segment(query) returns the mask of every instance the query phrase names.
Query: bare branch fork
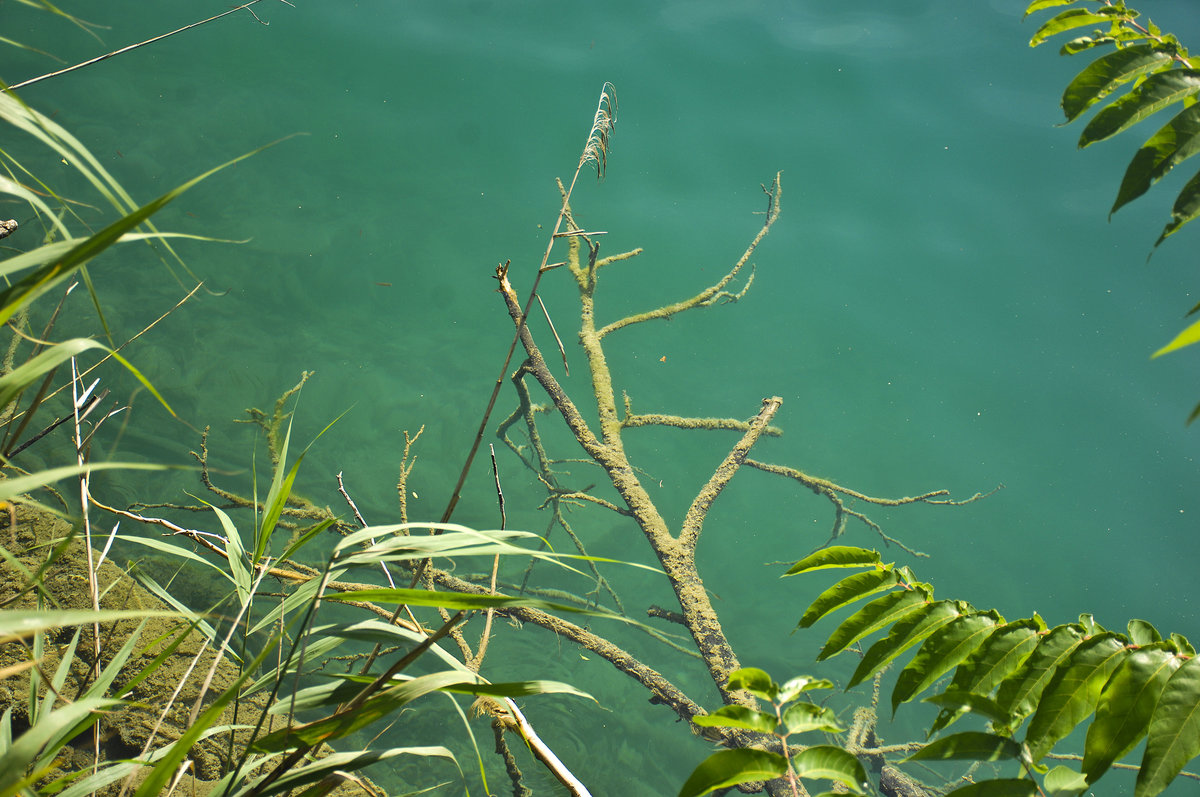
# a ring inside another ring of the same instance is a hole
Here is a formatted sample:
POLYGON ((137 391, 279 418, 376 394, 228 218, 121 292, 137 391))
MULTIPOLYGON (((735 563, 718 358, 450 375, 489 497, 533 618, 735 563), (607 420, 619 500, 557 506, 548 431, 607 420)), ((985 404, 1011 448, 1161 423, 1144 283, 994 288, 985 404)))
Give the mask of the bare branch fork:
MULTIPOLYGON (((743 465, 794 480, 834 504, 833 538, 841 533, 848 518, 858 518, 885 540, 915 554, 863 513, 846 506, 851 500, 886 507, 917 503, 960 505, 985 497, 979 493, 963 501, 951 500, 944 489, 898 499, 876 498, 792 468, 766 464, 749 457, 761 437, 782 434, 771 423, 783 403, 777 396, 764 399, 758 413, 748 420, 634 413, 629 395, 623 395, 623 413, 619 412, 611 374, 602 345, 606 337, 619 329, 744 297, 753 280, 751 257, 778 217, 782 190, 778 174, 769 187, 762 187, 768 200, 761 227, 742 255, 716 282, 688 298, 600 325, 595 318, 595 293, 601 268, 640 255, 639 249, 601 259, 598 248, 572 216, 568 189, 560 184, 566 225, 580 234, 569 237, 566 266, 578 285, 580 305, 579 337, 591 376, 597 422, 589 422, 551 371, 529 328, 506 263, 496 269, 500 292, 527 357, 512 376, 519 400, 518 408, 500 424, 496 432, 547 487, 547 503, 556 507, 568 497, 602 505, 634 519, 673 585, 681 612, 651 611, 686 627, 724 702, 755 706, 752 695, 727 690, 729 672, 741 666, 713 607, 696 566, 696 549, 709 509, 743 465), (653 503, 624 449, 622 434, 628 428, 659 426, 692 430, 736 431, 742 434, 697 493, 677 531, 670 528, 653 503), (552 459, 545 453, 537 427, 537 415, 545 409, 532 404, 525 379, 536 380, 591 463, 603 469, 620 500, 616 504, 582 490, 564 488, 551 468, 552 459), (528 447, 513 443, 508 430, 521 419, 528 427, 528 447), (740 289, 730 287, 749 265, 751 272, 740 289)), ((685 720, 703 712, 696 701, 608 641, 537 611, 513 610, 509 615, 547 627, 595 652, 632 677, 685 720)), ((751 734, 724 732, 710 738, 730 747, 764 743, 751 734)), ((481 591, 484 587, 468 583, 439 572, 436 582, 447 589, 481 591)), ((867 758, 895 751, 863 743, 852 750, 867 758)), ((781 793, 775 781, 765 785, 770 793, 781 793)))

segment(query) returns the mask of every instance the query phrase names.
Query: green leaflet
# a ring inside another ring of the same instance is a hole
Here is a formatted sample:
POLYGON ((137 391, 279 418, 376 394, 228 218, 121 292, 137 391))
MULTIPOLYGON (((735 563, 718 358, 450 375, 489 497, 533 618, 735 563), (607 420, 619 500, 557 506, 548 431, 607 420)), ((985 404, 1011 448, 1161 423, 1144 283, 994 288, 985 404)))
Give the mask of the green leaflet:
POLYGON ((785 704, 797 699, 805 691, 816 689, 833 689, 833 683, 826 679, 819 679, 808 676, 798 676, 790 679, 778 687, 777 702, 785 704))
POLYGON ((1023 16, 1027 17, 1031 14, 1047 8, 1071 4, 1076 0, 1034 0, 1027 8, 1023 16))
POLYGON ((841 623, 833 632, 817 657, 818 662, 842 652, 845 648, 877 630, 894 623, 923 605, 927 605, 932 600, 932 593, 918 586, 912 589, 892 592, 871 601, 841 623))
POLYGON ((1193 656, 1173 673, 1161 695, 1150 722, 1146 751, 1138 775, 1134 797, 1153 797, 1161 792, 1182 769, 1185 764, 1200 753, 1200 657, 1193 656))
POLYGON ((794 563, 784 576, 788 576, 830 568, 858 567, 879 565, 882 561, 877 551, 848 546, 832 546, 821 549, 794 563))
POLYGON ((1162 640, 1161 636, 1157 630, 1153 625, 1146 621, 1134 618, 1130 620, 1127 625, 1128 636, 1131 642, 1139 647, 1143 647, 1157 643, 1162 640))
POLYGON ((867 651, 848 684, 847 689, 872 676, 905 650, 926 638, 935 631, 968 611, 968 605, 958 601, 939 601, 919 608, 895 624, 887 636, 873 644, 867 651))
POLYGON ((1076 797, 1088 789, 1088 781, 1082 774, 1060 764, 1047 772, 1043 780, 1043 789, 1048 797, 1076 797))
POLYGON ((993 761, 1018 758, 1021 753, 1021 745, 1007 737, 981 732, 963 732, 939 739, 927 745, 911 756, 907 760, 944 760, 959 759, 983 761, 993 761))
POLYGON ((1127 653, 1124 638, 1112 632, 1106 632, 1082 641, 1052 677, 1041 697, 1025 738, 1034 762, 1038 761, 1059 741, 1067 736, 1076 726, 1090 715, 1098 702, 1103 685, 1127 653))
POLYGON ((750 667, 745 667, 734 671, 730 674, 727 687, 730 691, 745 690, 764 700, 775 702, 779 695, 779 685, 775 683, 768 673, 760 668, 750 667))
POLYGON ((1036 47, 1052 36, 1065 31, 1088 26, 1107 24, 1120 19, 1132 19, 1138 16, 1137 12, 1117 7, 1104 7, 1091 11, 1084 9, 1072 9, 1062 12, 1049 20, 1040 27, 1029 42, 1030 47, 1036 47))
POLYGON ((810 703, 795 703, 786 709, 783 714, 783 723, 790 734, 802 733, 812 731, 821 731, 827 733, 843 733, 846 729, 840 726, 834 713, 831 709, 810 703))
POLYGON ((931 736, 954 721, 963 713, 969 711, 985 717, 999 726, 1005 726, 1010 722, 1011 716, 1002 709, 996 701, 981 695, 951 689, 944 693, 929 696, 921 701, 933 703, 943 708, 927 735, 931 736))
POLYGON ((1060 49, 1060 55, 1073 55, 1088 49, 1095 47, 1113 43, 1118 40, 1111 36, 1101 36, 1097 37, 1087 36, 1083 36, 1066 42, 1060 49))
POLYGON ((1194 656, 1197 652, 1186 637, 1173 631, 1168 638, 1174 645, 1178 652, 1187 656, 1194 656))
POLYGON ((963 616, 955 619, 931 635, 911 661, 899 674, 891 698, 893 714, 901 702, 906 702, 930 686, 940 677, 955 667, 983 643, 1003 619, 994 611, 963 616))
POLYGON ((1062 96, 1061 105, 1068 122, 1075 119, 1093 104, 1106 96, 1119 86, 1149 72, 1155 71, 1172 63, 1172 53, 1164 51, 1158 44, 1141 44, 1118 49, 1099 58, 1086 67, 1069 83, 1062 96))
MULTIPOLYGON (((1180 228, 1200 215, 1200 171, 1188 181, 1177 197, 1172 209, 1171 220, 1165 227, 1155 243, 1156 247, 1180 228)), ((1194 323, 1168 345, 1151 356, 1156 357, 1195 342, 1200 335, 1194 323)), ((1197 416, 1194 412, 1188 420, 1189 424, 1197 416)))
POLYGON ((678 797, 697 797, 715 790, 757 780, 772 779, 783 775, 787 769, 787 761, 780 755, 756 749, 742 748, 720 751, 708 757, 695 769, 681 788, 678 797))
POLYGON ((1182 659, 1164 646, 1157 648, 1143 648, 1132 652, 1124 658, 1103 689, 1095 714, 1086 736, 1082 772, 1092 784, 1108 770, 1113 762, 1122 758, 1146 735, 1152 714, 1169 679, 1182 663, 1182 659))
POLYGON ((1180 112, 1150 138, 1134 156, 1127 168, 1118 191, 1118 195, 1110 211, 1110 215, 1146 192, 1152 184, 1160 179, 1178 164, 1200 152, 1200 105, 1193 105, 1180 112))
POLYGON ((1017 672, 1002 682, 997 693, 997 703, 1018 721, 1032 713, 1049 681, 1061 663, 1066 660, 1083 639, 1083 630, 1079 625, 1060 625, 1043 637, 1033 652, 1017 672))
POLYGON ((890 568, 873 570, 848 576, 820 594, 811 604, 798 623, 798 628, 808 628, 826 614, 850 603, 880 591, 896 586, 900 583, 900 576, 890 568))
POLYGON ((869 789, 865 771, 858 759, 840 747, 828 745, 817 745, 806 749, 792 757, 792 767, 801 778, 833 780, 843 784, 852 791, 860 794, 869 789))
POLYGON ((1200 91, 1200 71, 1188 69, 1173 69, 1151 75, 1127 94, 1102 109, 1086 126, 1079 139, 1078 146, 1083 148, 1117 134, 1168 106, 1200 91))
POLYGON ((778 725, 776 718, 772 715, 740 705, 725 705, 708 714, 695 716, 692 720, 695 725, 703 727, 727 727, 740 728, 763 733, 773 733, 778 725))

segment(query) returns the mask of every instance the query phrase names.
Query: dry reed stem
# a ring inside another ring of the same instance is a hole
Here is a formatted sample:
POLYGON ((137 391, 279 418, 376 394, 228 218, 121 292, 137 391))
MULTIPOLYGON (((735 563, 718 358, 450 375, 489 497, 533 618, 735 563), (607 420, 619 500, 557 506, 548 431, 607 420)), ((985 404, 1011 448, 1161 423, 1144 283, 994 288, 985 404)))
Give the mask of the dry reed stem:
MULTIPOLYGON (((536 274, 524 309, 520 311, 516 329, 472 445, 441 520, 448 523, 460 498, 462 488, 484 435, 518 343, 526 329, 529 308, 537 292, 539 282, 547 267, 552 249, 569 210, 569 199, 584 164, 591 160, 595 160, 598 177, 602 177, 605 170, 610 139, 616 120, 616 101, 615 88, 607 81, 603 86, 594 119, 579 162, 569 188, 565 190, 561 207, 536 274)), ((497 270, 498 279, 502 268, 506 275, 508 266, 507 262, 497 270)), ((572 243, 578 239, 572 236, 572 243)))

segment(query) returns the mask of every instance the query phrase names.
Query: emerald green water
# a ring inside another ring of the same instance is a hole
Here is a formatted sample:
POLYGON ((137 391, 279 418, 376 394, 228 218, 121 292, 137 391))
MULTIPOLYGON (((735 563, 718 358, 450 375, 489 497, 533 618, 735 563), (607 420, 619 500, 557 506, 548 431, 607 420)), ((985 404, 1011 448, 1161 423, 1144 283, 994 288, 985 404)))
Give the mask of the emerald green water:
MULTIPOLYGON (((931 556, 911 564, 945 596, 1059 624, 1085 611, 1118 630, 1133 616, 1200 639, 1196 607, 1197 431, 1183 422, 1200 395, 1196 350, 1148 360, 1181 326, 1194 298, 1194 231, 1184 231, 1145 262, 1184 173, 1104 221, 1137 135, 1075 152, 1076 129, 1058 129, 1057 95, 1081 64, 1026 45, 1034 24, 1021 22, 1022 2, 852 2, 562 3, 258 3, 263 25, 244 12, 24 91, 21 97, 73 131, 141 202, 217 164, 286 135, 303 133, 208 179, 155 218, 159 227, 246 242, 175 244, 208 288, 127 350, 189 423, 213 428, 210 446, 226 485, 248 491, 252 434, 231 422, 248 406, 265 407, 309 369, 294 436, 305 443, 340 412, 350 410, 309 452, 299 491, 340 510, 334 475, 341 471, 369 521, 391 522, 404 431, 423 427, 409 508, 414 520, 440 517, 502 362, 512 330, 490 274, 509 258, 519 292, 526 292, 559 207, 554 177, 571 177, 604 80, 616 84, 620 109, 606 181, 582 180, 573 202, 580 223, 606 231, 605 254, 642 246, 646 254, 605 273, 598 312, 604 321, 695 294, 727 269, 756 231, 766 202, 758 186, 783 171, 783 215, 756 255, 755 285, 744 301, 622 331, 607 341, 615 378, 639 411, 748 418, 766 395, 781 395, 783 438, 763 441, 754 454, 884 497, 948 488, 956 499, 1005 487, 971 506, 870 510, 888 533, 931 556)), ((701 542, 701 567, 743 660, 784 677, 813 667, 822 631, 789 635, 816 585, 777 579, 779 567, 826 540, 833 513, 820 498, 759 473, 741 473, 714 507, 701 542)), ((494 677, 561 678, 594 692, 601 707, 554 696, 526 702, 546 737, 595 794, 671 794, 707 749, 624 676, 530 629, 496 640, 494 677)), ((63 7, 106 26, 98 42, 57 19, 0 2, 5 35, 76 62, 225 10, 221 5, 115 2, 63 7)), ((735 436, 630 429, 628 447, 674 523, 735 436)), ((150 252, 128 246, 91 267, 116 338, 128 337, 156 318, 186 293, 150 252)), ((114 456, 186 464, 199 439, 139 394, 125 436, 100 442, 114 456)), ((571 516, 594 553, 649 562, 636 530, 612 516, 585 509, 571 516)), ((540 290, 568 347, 573 375, 564 381, 581 403, 589 389, 571 327, 575 289, 563 272, 551 272, 540 290)), ((201 487, 192 471, 109 481, 113 501, 184 501, 201 487)), ((510 526, 544 530, 536 484, 501 451, 510 526)), ((716 697, 695 664, 638 637, 628 644, 711 706, 716 697)), ((455 521, 485 528, 498 523, 486 456, 474 470, 455 521)), ((664 585, 616 569, 630 612, 671 599, 664 585)), ((7 48, 3 80, 12 84, 55 67, 37 54, 7 48)), ((1200 40, 1195 20, 1162 1, 1140 6, 1186 42, 1200 40)), ((394 743, 429 744, 463 736, 438 713, 394 743)), ((873 531, 851 523, 845 542, 877 547, 873 531)), ((86 298, 74 298, 80 329, 91 331, 86 298)), ((910 732, 924 717, 915 708, 893 736, 910 732)), ((507 389, 496 412, 507 415, 515 398, 507 389)), ((562 457, 578 454, 557 434, 562 457)))

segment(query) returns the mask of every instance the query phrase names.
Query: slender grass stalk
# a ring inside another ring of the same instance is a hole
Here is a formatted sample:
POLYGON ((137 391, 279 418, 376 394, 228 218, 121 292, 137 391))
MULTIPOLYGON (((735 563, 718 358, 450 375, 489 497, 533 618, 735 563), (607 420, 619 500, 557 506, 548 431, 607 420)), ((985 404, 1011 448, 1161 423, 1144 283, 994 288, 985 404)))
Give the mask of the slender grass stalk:
MULTIPOLYGON (((508 371, 514 353, 526 324, 543 273, 548 270, 547 266, 553 246, 569 210, 570 198, 583 167, 589 163, 594 163, 598 178, 602 179, 605 173, 611 134, 616 123, 617 103, 615 89, 612 84, 606 82, 602 89, 594 119, 578 164, 569 186, 564 194, 562 204, 526 302, 475 437, 454 489, 440 521, 449 522, 457 505, 470 468, 477 453, 508 371)), ((412 584, 419 582, 417 577, 412 584)))
POLYGON ((107 59, 139 48, 153 43, 190 29, 197 27, 242 10, 246 10, 261 0, 252 0, 234 8, 200 21, 192 23, 169 32, 65 68, 33 78, 21 82, 0 90, 0 91, 11 92, 30 86, 53 77, 57 77, 95 64, 107 59))

